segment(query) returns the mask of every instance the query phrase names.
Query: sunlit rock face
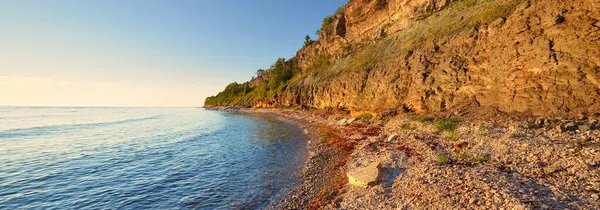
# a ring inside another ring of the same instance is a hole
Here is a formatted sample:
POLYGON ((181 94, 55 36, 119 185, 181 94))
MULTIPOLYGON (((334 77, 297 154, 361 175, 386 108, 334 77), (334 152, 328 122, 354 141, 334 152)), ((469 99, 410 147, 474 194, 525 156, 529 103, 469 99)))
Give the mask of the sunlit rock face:
POLYGON ((574 116, 581 113, 591 114, 600 113, 600 16, 593 0, 561 1, 537 1, 515 0, 483 1, 472 0, 458 1, 418 0, 355 0, 350 2, 334 16, 333 22, 322 29, 319 40, 299 50, 296 56, 290 60, 297 68, 296 74, 274 100, 256 103, 260 107, 303 105, 318 108, 334 107, 357 111, 381 112, 391 109, 401 109, 423 113, 452 113, 461 115, 478 112, 482 110, 542 116, 574 116))

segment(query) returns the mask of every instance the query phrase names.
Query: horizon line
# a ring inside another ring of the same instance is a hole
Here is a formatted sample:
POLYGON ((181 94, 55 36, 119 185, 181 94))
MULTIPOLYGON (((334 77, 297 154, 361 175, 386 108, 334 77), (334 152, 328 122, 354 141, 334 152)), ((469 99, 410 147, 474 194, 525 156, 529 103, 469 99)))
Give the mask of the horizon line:
POLYGON ((0 105, 0 107, 19 107, 40 108, 203 108, 203 106, 90 106, 82 105, 84 106, 72 105, 0 105))

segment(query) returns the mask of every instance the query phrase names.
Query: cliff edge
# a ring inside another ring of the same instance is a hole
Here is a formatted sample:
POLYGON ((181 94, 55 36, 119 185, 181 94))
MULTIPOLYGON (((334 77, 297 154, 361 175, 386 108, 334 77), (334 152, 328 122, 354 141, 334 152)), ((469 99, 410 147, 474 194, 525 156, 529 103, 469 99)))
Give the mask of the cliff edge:
POLYGON ((454 114, 460 116, 496 112, 524 115, 572 117, 578 115, 600 115, 600 21, 600 2, 593 0, 560 1, 502 0, 493 1, 483 0, 351 0, 333 15, 325 19, 317 41, 308 40, 292 59, 278 59, 268 70, 260 70, 252 80, 242 84, 232 83, 222 93, 206 99, 205 106, 278 107, 304 106, 320 109, 331 108, 361 112, 382 113, 389 110, 399 110, 427 114, 454 114))

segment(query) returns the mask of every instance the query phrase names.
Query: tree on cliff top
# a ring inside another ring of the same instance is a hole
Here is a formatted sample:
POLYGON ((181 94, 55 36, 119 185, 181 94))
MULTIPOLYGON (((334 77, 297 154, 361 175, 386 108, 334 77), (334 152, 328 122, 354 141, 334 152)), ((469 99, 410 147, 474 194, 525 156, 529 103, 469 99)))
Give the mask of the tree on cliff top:
POLYGON ((309 37, 311 36, 307 35, 305 37, 304 47, 305 47, 313 43, 314 41, 309 37))

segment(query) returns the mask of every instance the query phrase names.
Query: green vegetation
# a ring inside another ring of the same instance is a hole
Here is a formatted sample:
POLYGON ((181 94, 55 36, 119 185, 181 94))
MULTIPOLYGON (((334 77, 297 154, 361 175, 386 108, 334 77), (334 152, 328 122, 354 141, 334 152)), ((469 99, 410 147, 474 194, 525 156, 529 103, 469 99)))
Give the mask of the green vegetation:
POLYGON ((239 95, 243 95, 248 93, 253 90, 249 87, 248 83, 240 84, 239 84, 235 82, 230 84, 221 92, 218 95, 209 97, 206 99, 205 104, 207 104, 217 106, 222 106, 227 105, 235 101, 239 95))
POLYGON ((487 155, 483 154, 479 154, 481 155, 474 156, 472 159, 472 161, 478 162, 480 163, 487 162, 488 160, 488 159, 487 155))
POLYGON ((357 118, 361 120, 367 121, 372 119, 373 117, 374 116, 370 113, 366 113, 359 115, 357 118))
POLYGON ((328 26, 334 22, 334 16, 332 15, 325 17, 323 20, 321 27, 319 31, 322 31, 328 26))
POLYGON ((448 118, 442 118, 437 122, 436 127, 437 130, 442 132, 446 131, 448 132, 452 132, 456 130, 458 128, 460 121, 448 118))
POLYGON ((342 14, 345 10, 346 9, 342 6, 337 9, 334 15, 330 15, 324 18, 322 22, 321 28, 316 31, 317 36, 318 35, 327 27, 334 22, 335 19, 333 18, 337 15, 342 14))
POLYGON ((446 136, 449 141, 456 141, 460 140, 461 136, 461 134, 457 132, 448 132, 447 131, 446 136))
POLYGON ((205 106, 245 106, 251 104, 253 101, 267 99, 272 99, 281 91, 286 87, 287 83, 294 75, 294 68, 291 63, 280 57, 269 69, 265 70, 259 69, 257 72, 257 76, 263 79, 256 87, 250 87, 249 83, 239 84, 234 82, 230 84, 221 92, 215 96, 208 97, 205 101, 205 106))
POLYGON ((435 162, 441 165, 449 164, 452 163, 452 159, 446 155, 439 155, 435 160, 435 162))
POLYGON ((458 160, 468 160, 470 157, 467 153, 463 152, 461 153, 456 155, 455 158, 458 160))
POLYGON ((425 124, 430 124, 434 122, 435 118, 426 116, 414 116, 416 117, 412 117, 411 120, 414 121, 419 122, 425 124))
MULTIPOLYGON (((459 36, 470 36, 480 28, 502 18, 507 17, 523 0, 506 0, 502 1, 482 0, 465 0, 452 2, 445 8, 432 15, 413 23, 411 27, 406 28, 382 38, 366 39, 362 42, 353 44, 351 48, 347 45, 340 45, 346 54, 332 62, 332 55, 322 52, 314 52, 317 54, 306 68, 298 69, 290 62, 279 58, 269 69, 257 71, 257 79, 247 83, 233 83, 229 85, 220 93, 206 99, 205 106, 247 106, 259 101, 266 102, 275 102, 280 94, 291 84, 313 85, 318 86, 349 75, 354 75, 383 66, 391 62, 397 62, 401 59, 410 57, 415 50, 428 43, 444 43, 459 36)), ((459 121, 447 119, 441 119, 434 125, 439 131, 451 132, 457 129, 459 121)), ((320 29, 316 31, 318 36, 324 30, 332 27, 336 17, 344 13, 344 7, 339 7, 335 14, 324 18, 320 29)), ((415 117, 414 121, 430 124, 435 122, 432 117, 415 117)), ((312 43, 311 37, 306 35, 304 45, 312 43)), ((392 23, 385 23, 383 28, 390 27, 392 23)), ((356 13, 361 13, 361 8, 355 8, 356 13)))
POLYGON ((339 9, 337 9, 335 14, 338 15, 342 13, 344 13, 345 9, 345 7, 343 6, 339 7, 337 8, 339 9))
POLYGON ((401 126, 401 130, 408 131, 412 131, 416 129, 416 126, 412 125, 411 123, 406 123, 408 124, 405 124, 401 126))
POLYGON ((305 47, 313 43, 314 41, 309 37, 311 36, 307 35, 305 36, 304 47, 305 47))
POLYGON ((485 136, 489 135, 490 132, 489 129, 488 129, 484 127, 479 127, 477 133, 480 136, 485 136))

